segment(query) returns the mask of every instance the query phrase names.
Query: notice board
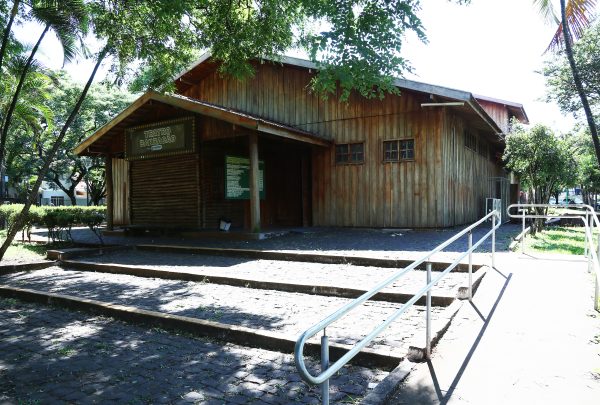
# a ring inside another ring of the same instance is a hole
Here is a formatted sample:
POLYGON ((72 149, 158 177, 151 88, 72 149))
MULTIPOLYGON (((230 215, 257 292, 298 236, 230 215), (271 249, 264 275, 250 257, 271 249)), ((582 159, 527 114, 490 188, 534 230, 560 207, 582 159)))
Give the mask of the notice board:
POLYGON ((164 121, 130 128, 126 130, 125 158, 129 160, 142 159, 190 153, 195 152, 195 125, 193 117, 187 117, 168 121, 164 121))
MULTIPOLYGON (((250 181, 250 162, 249 158, 234 156, 225 156, 225 199, 242 200, 250 199, 250 191, 249 187, 250 181)), ((259 159, 259 193, 260 199, 265 199, 264 174, 264 161, 259 159)))

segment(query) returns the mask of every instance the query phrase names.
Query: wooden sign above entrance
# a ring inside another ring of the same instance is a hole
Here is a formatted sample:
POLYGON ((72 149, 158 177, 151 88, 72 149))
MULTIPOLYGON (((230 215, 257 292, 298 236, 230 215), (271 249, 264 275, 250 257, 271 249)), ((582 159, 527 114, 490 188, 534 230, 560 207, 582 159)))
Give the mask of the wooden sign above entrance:
POLYGON ((190 153, 195 152, 195 124, 194 117, 187 117, 178 119, 154 123, 130 128, 126 130, 125 145, 125 158, 129 160, 150 158, 190 153))
MULTIPOLYGON (((250 171, 250 161, 248 158, 233 156, 225 156, 225 199, 250 199, 249 185, 250 171)), ((259 191, 260 199, 265 199, 264 176, 264 161, 259 159, 259 191)))

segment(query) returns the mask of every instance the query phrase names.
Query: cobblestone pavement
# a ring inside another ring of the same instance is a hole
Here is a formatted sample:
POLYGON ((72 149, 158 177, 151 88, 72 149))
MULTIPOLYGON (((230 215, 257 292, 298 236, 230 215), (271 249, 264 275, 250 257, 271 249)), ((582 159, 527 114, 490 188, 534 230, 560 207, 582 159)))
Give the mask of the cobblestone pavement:
MULTIPOLYGON (((279 332, 294 339, 303 331, 350 301, 349 299, 266 290, 248 289, 238 287, 183 281, 145 278, 132 276, 63 270, 57 267, 31 272, 14 273, 0 277, 0 283, 18 287, 71 295, 108 302, 134 306, 139 308, 215 321, 223 323, 279 332)), ((369 301, 326 329, 332 342, 352 344, 359 340, 403 304, 369 301)), ((403 356, 416 333, 424 335, 425 307, 413 306, 368 346, 403 356)), ((434 308, 432 315, 433 320, 437 319, 442 309, 434 308)))
MULTIPOLYGON (((297 375, 291 355, 250 348, 141 328, 103 317, 22 303, 15 300, 2 299, 0 303, 0 403, 17 404, 107 404, 111 403, 128 404, 245 404, 253 402, 263 404, 318 403, 318 389, 306 385, 297 375)), ((332 380, 332 403, 351 402, 364 395, 370 383, 375 384, 387 376, 386 372, 351 366, 342 369, 332 380)))
MULTIPOLYGON (((91 256, 80 259, 85 261, 108 264, 118 264, 170 271, 195 273, 210 276, 228 277, 248 280, 275 281, 282 283, 327 286, 333 286, 343 288, 355 288, 368 290, 400 270, 397 269, 347 265, 248 259, 217 256, 199 255, 184 253, 163 253, 138 250, 134 251, 117 251, 98 256, 91 256)), ((426 284, 426 275, 425 271, 412 271, 383 291, 388 292, 415 293, 426 284)), ((468 285, 467 273, 451 272, 441 280, 434 292, 442 292, 455 296, 458 287, 468 285)), ((440 273, 434 272, 433 277, 440 273)))
MULTIPOLYGON (((149 236, 139 237, 105 236, 106 244, 126 244, 130 245, 151 243, 230 248, 243 248, 273 250, 287 250, 395 258, 419 258, 423 254, 456 234, 467 226, 463 226, 436 230, 382 229, 348 228, 301 228, 285 235, 262 240, 245 241, 210 238, 153 237, 149 236)), ((497 232, 496 251, 506 251, 513 237, 521 231, 520 225, 505 224, 497 232)), ((98 244, 98 238, 86 228, 77 228, 71 231, 76 242, 98 244)), ((450 254, 466 250, 467 240, 466 236, 445 249, 448 254, 438 256, 442 258, 450 254)), ((489 224, 476 228, 473 233, 473 240, 476 241, 491 229, 489 224)), ((477 251, 482 252, 491 252, 491 237, 477 251)), ((44 230, 38 230, 34 233, 38 239, 46 240, 44 230)))

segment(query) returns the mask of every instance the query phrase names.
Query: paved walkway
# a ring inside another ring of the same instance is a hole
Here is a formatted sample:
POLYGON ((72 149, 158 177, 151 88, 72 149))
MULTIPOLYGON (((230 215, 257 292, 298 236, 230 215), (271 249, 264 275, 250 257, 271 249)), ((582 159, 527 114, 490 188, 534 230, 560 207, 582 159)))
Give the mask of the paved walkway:
MULTIPOLYGON (((420 258, 426 252, 445 241, 467 226, 460 226, 451 228, 429 230, 350 228, 302 228, 288 234, 267 239, 246 241, 209 238, 190 238, 145 236, 139 237, 105 236, 104 240, 106 244, 123 244, 127 245, 146 244, 167 244, 212 247, 314 252, 384 258, 420 258)), ((512 238, 520 232, 520 225, 512 224, 505 224, 497 232, 497 251, 507 251, 512 238)), ((86 228, 73 228, 72 234, 75 241, 79 243, 99 244, 97 237, 86 228)), ((455 253, 466 250, 467 240, 465 236, 448 247, 445 252, 455 253)), ((484 224, 473 231, 474 242, 490 230, 492 224, 484 224)), ((45 230, 39 229, 33 232, 34 239, 46 241, 45 230)), ((482 252, 491 252, 491 237, 477 251, 482 252)), ((435 257, 440 260, 449 256, 443 254, 435 257)))
POLYGON ((435 351, 430 362, 421 364, 410 375, 399 393, 388 404, 408 404, 529 404, 557 404, 600 405, 600 315, 593 310, 593 283, 585 262, 572 256, 557 261, 512 254, 499 254, 496 271, 490 271, 483 281, 471 305, 464 305, 435 351))
MULTIPOLYGON (((349 299, 269 290, 262 290, 194 282, 145 278, 130 276, 65 270, 55 267, 34 272, 14 273, 0 277, 0 284, 91 299, 171 314, 186 316, 256 329, 272 331, 294 339, 312 325, 352 300, 349 299)), ((385 319, 402 304, 372 301, 360 307, 328 328, 331 342, 343 344, 354 344, 385 319)), ((414 306, 400 319, 382 333, 368 347, 403 357, 417 334, 421 335, 425 325, 424 307, 414 306)), ((434 321, 443 313, 443 309, 434 307, 432 317, 434 321)), ((319 337, 313 337, 314 342, 318 342, 319 337)))
MULTIPOLYGON (((308 386, 300 380, 291 355, 244 347, 205 339, 193 338, 127 324, 106 318, 48 307, 27 304, 14 300, 1 299, 0 304, 0 404, 215 404, 318 404, 318 388, 308 386)), ((386 376, 386 372, 348 365, 333 378, 331 393, 334 402, 352 402, 367 391, 369 384, 376 384, 386 376)))

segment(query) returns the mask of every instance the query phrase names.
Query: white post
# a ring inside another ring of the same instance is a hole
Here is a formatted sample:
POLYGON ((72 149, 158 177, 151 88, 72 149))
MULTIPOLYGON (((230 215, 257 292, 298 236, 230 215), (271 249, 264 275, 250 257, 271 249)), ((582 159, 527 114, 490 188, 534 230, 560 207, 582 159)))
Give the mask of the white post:
POLYGON ((526 209, 522 208, 522 224, 521 243, 521 252, 524 253, 524 248, 525 230, 525 210, 526 209))
MULTIPOLYGON (((426 350, 425 355, 426 359, 429 359, 431 354, 431 289, 428 289, 426 297, 426 350)), ((431 277, 432 265, 429 261, 426 264, 426 270, 427 276, 426 274, 427 286, 431 281, 431 277)))
MULTIPOLYGON (((329 359, 328 338, 324 329, 324 334, 321 339, 321 371, 324 372, 329 368, 329 359)), ((329 380, 325 380, 321 385, 322 405, 329 405, 329 380)))
POLYGON ((495 268, 495 241, 496 237, 495 233, 496 227, 496 216, 495 213, 492 217, 492 268, 495 268))
POLYGON ((468 236, 468 247, 469 251, 468 260, 468 292, 469 300, 473 299, 472 298, 472 253, 471 249, 473 244, 473 240, 472 233, 473 232, 469 231, 468 236))

